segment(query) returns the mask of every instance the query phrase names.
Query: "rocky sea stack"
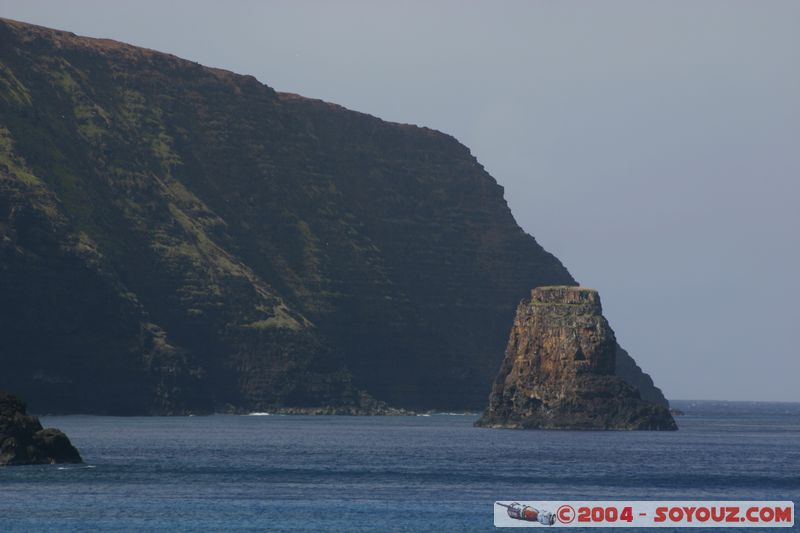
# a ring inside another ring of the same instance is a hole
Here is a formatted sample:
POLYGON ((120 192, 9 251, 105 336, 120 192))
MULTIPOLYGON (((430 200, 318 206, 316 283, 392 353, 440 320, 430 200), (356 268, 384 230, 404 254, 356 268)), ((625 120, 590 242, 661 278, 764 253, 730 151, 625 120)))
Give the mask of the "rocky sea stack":
POLYGON ((595 290, 579 287, 555 286, 533 289, 530 300, 519 304, 500 372, 495 380, 488 409, 475 425, 494 428, 632 430, 676 430, 677 426, 666 407, 642 399, 638 390, 615 375, 617 346, 613 330, 603 316, 599 295, 595 290))
POLYGON ((57 463, 81 463, 82 459, 78 451, 71 443, 65 434, 58 429, 50 428, 43 429, 41 424, 37 417, 27 414, 25 403, 16 397, 0 390, 0 465, 48 464, 57 463))

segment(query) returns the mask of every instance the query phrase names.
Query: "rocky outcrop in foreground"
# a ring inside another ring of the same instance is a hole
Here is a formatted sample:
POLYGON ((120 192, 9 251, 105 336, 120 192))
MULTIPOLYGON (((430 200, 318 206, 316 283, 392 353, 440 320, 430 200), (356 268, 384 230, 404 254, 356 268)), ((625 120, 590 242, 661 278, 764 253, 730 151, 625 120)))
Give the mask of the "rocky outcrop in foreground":
POLYGON ((642 399, 638 390, 615 375, 617 346, 614 333, 603 316, 599 295, 595 290, 578 287, 556 286, 533 289, 530 300, 519 305, 503 363, 492 390, 489 406, 476 426, 502 428, 663 430, 676 430, 677 426, 666 407, 642 399))
POLYGON ((0 465, 48 464, 57 463, 81 463, 82 459, 78 451, 71 443, 65 434, 58 429, 50 428, 43 429, 37 417, 27 414, 25 403, 16 397, 0 390, 0 465))

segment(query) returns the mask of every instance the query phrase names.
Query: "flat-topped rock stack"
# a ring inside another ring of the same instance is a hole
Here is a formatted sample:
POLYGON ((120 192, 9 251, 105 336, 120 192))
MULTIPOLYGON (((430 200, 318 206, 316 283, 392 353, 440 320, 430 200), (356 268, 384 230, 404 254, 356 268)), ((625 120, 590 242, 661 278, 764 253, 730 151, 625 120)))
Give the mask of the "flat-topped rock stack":
POLYGON ((593 289, 568 286, 553 286, 533 289, 530 300, 522 302, 518 307, 504 359, 491 392, 489 406, 476 426, 504 428, 655 430, 676 430, 677 426, 666 407, 643 400, 638 390, 615 375, 617 345, 614 333, 603 316, 599 294, 593 289))

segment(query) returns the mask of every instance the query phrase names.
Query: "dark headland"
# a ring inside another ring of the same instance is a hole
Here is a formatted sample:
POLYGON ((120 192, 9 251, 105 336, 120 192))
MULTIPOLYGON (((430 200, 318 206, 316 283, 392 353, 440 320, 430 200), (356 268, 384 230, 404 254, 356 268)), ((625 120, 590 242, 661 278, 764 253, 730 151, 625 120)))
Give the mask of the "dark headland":
MULTIPOLYGON (((426 128, 388 122, 321 101, 277 92, 254 78, 204 66, 169 55, 116 42, 0 19, 0 288, 1 385, 26 398, 35 412, 115 414, 171 414, 284 410, 373 414, 432 410, 478 410, 485 407, 486 393, 499 365, 516 305, 535 286, 577 284, 565 267, 516 224, 498 184, 465 147, 452 137, 426 128)), ((616 361, 608 370, 639 389, 642 396, 666 406, 666 399, 628 354, 615 345, 616 361)))

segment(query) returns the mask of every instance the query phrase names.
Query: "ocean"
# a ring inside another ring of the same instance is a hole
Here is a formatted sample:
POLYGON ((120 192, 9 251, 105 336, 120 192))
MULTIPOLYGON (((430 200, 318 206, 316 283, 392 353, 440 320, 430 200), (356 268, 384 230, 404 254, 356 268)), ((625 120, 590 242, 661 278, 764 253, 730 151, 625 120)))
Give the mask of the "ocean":
POLYGON ((800 404, 685 401, 674 401, 673 406, 687 413, 677 418, 679 432, 596 432, 496 430, 472 428, 476 415, 437 415, 405 417, 252 416, 142 417, 42 416, 42 424, 63 429, 81 452, 87 464, 13 467, 0 468, 0 532, 133 531, 492 531, 495 500, 723 499, 800 501, 800 404))

